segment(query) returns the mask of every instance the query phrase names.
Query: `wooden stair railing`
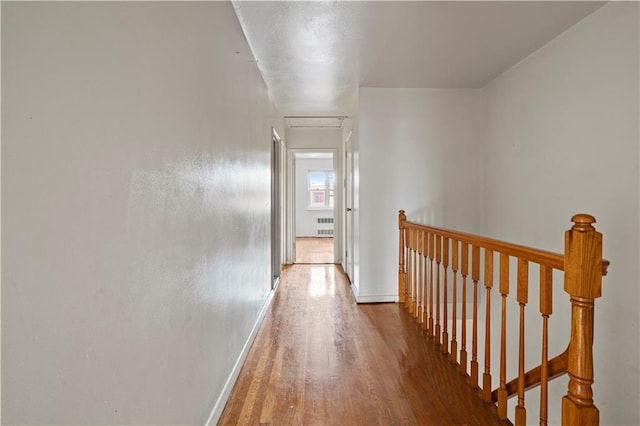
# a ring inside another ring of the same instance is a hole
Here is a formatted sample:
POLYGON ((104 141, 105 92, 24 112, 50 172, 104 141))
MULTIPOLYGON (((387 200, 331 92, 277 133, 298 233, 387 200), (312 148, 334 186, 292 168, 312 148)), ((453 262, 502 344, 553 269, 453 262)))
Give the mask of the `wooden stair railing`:
POLYGON ((515 426, 526 425, 525 391, 540 386, 540 425, 548 424, 548 382, 565 374, 569 376, 568 390, 562 401, 562 425, 599 425, 599 412, 593 401, 593 338, 594 300, 601 296, 602 275, 606 275, 609 262, 602 258, 602 235, 593 228, 594 217, 582 213, 572 217, 574 224, 565 234, 565 251, 563 255, 455 231, 409 222, 403 210, 399 211, 399 265, 398 282, 399 300, 433 340, 468 379, 471 388, 480 388, 484 402, 496 404, 498 417, 507 421, 507 399, 516 395, 515 426), (564 291, 569 294, 571 306, 571 327, 569 344, 565 352, 549 360, 549 319, 552 313, 553 270, 564 271, 564 291), (529 301, 529 263, 538 264, 540 271, 539 311, 542 319, 541 365, 525 373, 525 308, 529 301), (506 377, 507 327, 507 300, 511 289, 510 258, 516 258, 515 291, 519 314, 517 377, 508 382, 506 377), (500 338, 498 387, 492 390, 491 357, 491 296, 494 285, 494 264, 497 257, 497 283, 501 301, 499 334, 500 338), (479 291, 481 281, 485 291, 484 362, 481 378, 478 360, 479 291), (471 359, 468 364, 467 293, 467 285, 472 285, 471 359), (452 301, 448 302, 450 276, 452 301), (461 302, 461 316, 458 317, 457 303, 461 302), (458 320, 461 330, 459 343, 457 332, 458 320), (450 320, 452 325, 450 338, 448 326, 450 320), (450 302, 452 310, 449 318, 448 306, 450 302))

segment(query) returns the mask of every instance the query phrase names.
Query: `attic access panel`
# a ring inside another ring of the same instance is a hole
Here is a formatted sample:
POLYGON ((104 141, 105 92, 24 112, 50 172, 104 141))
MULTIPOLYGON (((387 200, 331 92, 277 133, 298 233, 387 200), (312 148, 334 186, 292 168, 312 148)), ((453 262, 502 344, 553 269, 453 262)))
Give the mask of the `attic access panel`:
POLYGON ((348 117, 345 116, 285 116, 285 119, 289 128, 341 128, 344 120, 348 117))

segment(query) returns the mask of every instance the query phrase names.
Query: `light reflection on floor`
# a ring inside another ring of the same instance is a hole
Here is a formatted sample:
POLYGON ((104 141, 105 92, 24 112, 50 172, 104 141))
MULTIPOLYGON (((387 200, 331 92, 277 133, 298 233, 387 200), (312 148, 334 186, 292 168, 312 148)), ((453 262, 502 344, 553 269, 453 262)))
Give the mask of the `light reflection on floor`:
POLYGON ((309 295, 312 297, 316 298, 329 295, 331 296, 335 295, 335 265, 319 265, 310 267, 310 279, 308 287, 309 295))

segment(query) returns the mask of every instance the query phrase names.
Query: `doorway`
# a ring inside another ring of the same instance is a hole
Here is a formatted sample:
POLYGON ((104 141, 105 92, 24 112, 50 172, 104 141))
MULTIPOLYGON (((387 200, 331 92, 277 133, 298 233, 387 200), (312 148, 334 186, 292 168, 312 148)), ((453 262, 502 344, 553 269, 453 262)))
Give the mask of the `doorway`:
POLYGON ((335 231, 335 211, 337 199, 336 190, 336 174, 334 156, 334 152, 295 152, 293 158, 294 179, 295 217, 294 223, 295 235, 295 263, 313 263, 318 264, 334 263, 335 231))

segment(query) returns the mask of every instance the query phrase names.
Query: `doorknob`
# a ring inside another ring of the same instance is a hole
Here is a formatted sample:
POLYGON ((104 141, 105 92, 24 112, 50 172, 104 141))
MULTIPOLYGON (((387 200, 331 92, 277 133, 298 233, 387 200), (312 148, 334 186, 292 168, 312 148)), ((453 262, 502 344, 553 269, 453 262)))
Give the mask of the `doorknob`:
POLYGON ((347 212, 351 212, 353 210, 351 208, 347 208, 346 210, 347 212))

